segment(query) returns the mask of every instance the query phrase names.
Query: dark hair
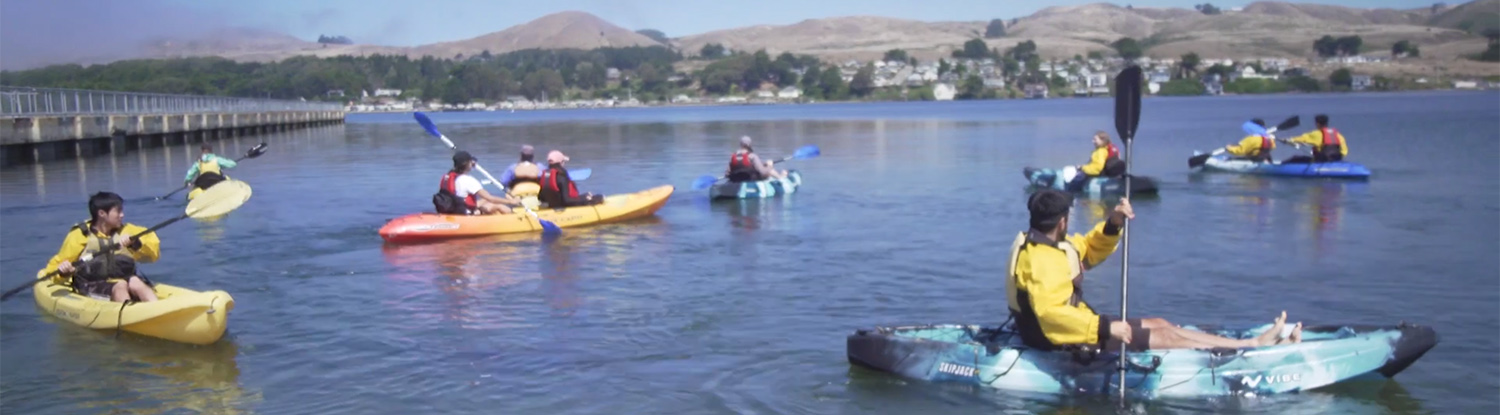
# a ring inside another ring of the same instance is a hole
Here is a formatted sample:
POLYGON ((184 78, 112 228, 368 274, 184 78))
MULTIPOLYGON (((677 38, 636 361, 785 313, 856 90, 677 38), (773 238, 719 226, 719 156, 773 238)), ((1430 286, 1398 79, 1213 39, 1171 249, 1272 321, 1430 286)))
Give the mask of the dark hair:
POLYGON ((1263 119, 1255 118, 1251 120, 1251 122, 1261 127, 1266 127, 1266 123, 1263 119))
POLYGON ((1317 114, 1315 117, 1315 123, 1320 126, 1326 126, 1329 121, 1329 117, 1325 114, 1317 114))
POLYGON ((205 143, 200 146, 200 150, 207 152, 212 152, 212 147, 209 143, 205 143))
POLYGON ((98 192, 90 197, 88 205, 91 220, 98 220, 98 211, 109 211, 123 206, 124 202, 123 198, 117 194, 109 192, 98 192))
POLYGON ((1030 196, 1027 203, 1027 207, 1030 214, 1030 227, 1036 231, 1049 232, 1056 228, 1069 211, 1074 198, 1069 194, 1055 189, 1043 189, 1030 196))
POLYGON ((534 164, 534 154, 530 153, 522 153, 520 156, 520 161, 525 162, 533 162, 534 164))
POLYGON ((469 161, 461 161, 455 160, 452 171, 460 173, 465 173, 469 166, 469 161))

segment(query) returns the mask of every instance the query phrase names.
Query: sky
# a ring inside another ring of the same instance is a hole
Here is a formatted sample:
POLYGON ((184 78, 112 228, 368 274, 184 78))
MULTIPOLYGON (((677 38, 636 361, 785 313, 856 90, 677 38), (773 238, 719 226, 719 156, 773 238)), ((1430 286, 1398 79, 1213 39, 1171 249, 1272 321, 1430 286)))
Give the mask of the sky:
MULTIPOLYGON (((407 46, 466 39, 507 28, 555 12, 571 10, 586 11, 627 29, 657 29, 673 37, 759 24, 786 25, 808 19, 855 15, 872 15, 930 21, 967 21, 1022 17, 1049 6, 1093 3, 1097 0, 600 0, 63 0, 0 0, 0 67, 30 66, 27 62, 65 53, 108 58, 151 38, 197 33, 218 27, 249 27, 280 32, 310 41, 322 34, 346 36, 359 43, 407 46)), ((1432 0, 1302 0, 1308 3, 1334 4, 1368 8, 1384 7, 1403 9, 1431 6, 1432 0)), ((1190 7, 1205 0, 1140 0, 1114 2, 1145 7, 1190 7)), ((1251 1, 1212 2, 1220 8, 1243 6, 1251 1)))

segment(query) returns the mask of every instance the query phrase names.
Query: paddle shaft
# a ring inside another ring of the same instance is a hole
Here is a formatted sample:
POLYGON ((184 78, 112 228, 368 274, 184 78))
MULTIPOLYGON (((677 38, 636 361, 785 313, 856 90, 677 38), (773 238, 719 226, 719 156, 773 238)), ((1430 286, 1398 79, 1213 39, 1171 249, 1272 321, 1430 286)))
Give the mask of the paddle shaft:
MULTIPOLYGON (((0 295, 0 301, 4 301, 29 287, 34 286, 36 282, 58 275, 61 271, 54 270, 26 284, 11 289, 0 295)), ((145 235, 155 232, 160 229, 191 216, 187 214, 184 214, 160 223, 132 236, 131 239, 135 240, 145 235)), ((73 261, 75 268, 84 264, 83 260, 73 261)), ((114 246, 107 246, 103 248, 112 250, 114 246)))
MULTIPOLYGON (((1137 130, 1140 115, 1142 74, 1140 67, 1132 65, 1117 75, 1116 84, 1118 88, 1115 114, 1117 131, 1126 147, 1125 156, 1125 174, 1124 197, 1128 200, 1131 194, 1132 181, 1131 166, 1134 159, 1132 152, 1134 137, 1137 130)), ((1122 254, 1121 299, 1120 321, 1128 325, 1128 287, 1129 239, 1129 216, 1123 216, 1121 222, 1122 254)), ((1129 341, 1122 341, 1119 350, 1118 375, 1120 406, 1125 406, 1126 354, 1129 341)))

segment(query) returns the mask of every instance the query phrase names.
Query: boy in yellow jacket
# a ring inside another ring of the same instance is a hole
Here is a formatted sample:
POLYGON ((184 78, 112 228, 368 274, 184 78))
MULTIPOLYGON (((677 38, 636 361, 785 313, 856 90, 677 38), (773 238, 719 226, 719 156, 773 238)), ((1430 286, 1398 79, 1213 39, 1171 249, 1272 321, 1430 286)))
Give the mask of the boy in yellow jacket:
POLYGON ((1285 321, 1285 313, 1275 320, 1273 328, 1252 339, 1231 339, 1179 327, 1161 318, 1130 319, 1126 321, 1097 314, 1082 298, 1082 272, 1101 263, 1114 251, 1126 218, 1134 218, 1129 200, 1123 198, 1107 220, 1095 226, 1085 235, 1067 236, 1068 218, 1072 197, 1061 191, 1046 189, 1033 194, 1027 202, 1031 217, 1029 230, 1018 235, 1012 247, 1009 273, 1006 285, 1010 311, 1015 319, 1017 329, 1026 346, 1045 350, 1054 350, 1071 346, 1088 346, 1117 350, 1123 343, 1132 351, 1181 348, 1246 348, 1301 341, 1301 323, 1297 324, 1288 339, 1279 338, 1285 321))
POLYGON ((140 226, 124 223, 123 200, 119 195, 108 192, 98 192, 89 199, 90 221, 76 226, 69 231, 59 251, 38 274, 38 279, 55 270, 60 272, 56 279, 59 283, 70 282, 75 291, 88 296, 108 296, 112 301, 123 302, 133 297, 138 301, 156 301, 157 297, 149 284, 139 276, 135 269, 137 262, 155 262, 159 257, 159 240, 155 233, 132 237, 146 230, 140 226), (83 265, 75 267, 73 262, 83 260, 83 265))

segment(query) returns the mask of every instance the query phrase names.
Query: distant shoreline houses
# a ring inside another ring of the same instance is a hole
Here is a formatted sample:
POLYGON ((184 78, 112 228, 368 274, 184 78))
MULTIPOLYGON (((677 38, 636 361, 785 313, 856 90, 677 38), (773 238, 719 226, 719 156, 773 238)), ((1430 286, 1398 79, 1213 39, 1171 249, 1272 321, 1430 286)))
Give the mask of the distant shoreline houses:
MULTIPOLYGON (((871 80, 875 89, 902 89, 901 100, 953 100, 960 97, 960 86, 971 76, 978 76, 985 90, 998 92, 993 97, 1035 99, 1110 96, 1112 76, 1127 65, 1124 59, 1113 57, 1101 59, 1044 60, 1036 70, 1045 82, 1015 82, 1023 77, 1005 73, 1002 63, 992 58, 943 60, 931 62, 871 60, 867 61, 849 60, 835 65, 845 84, 852 83, 862 67, 873 67, 871 80), (931 88, 931 98, 914 97, 907 93, 920 88, 931 88), (999 91, 1016 91, 1003 96, 999 91)), ((581 108, 611 108, 668 105, 738 105, 800 103, 811 102, 798 86, 776 87, 769 83, 757 90, 716 96, 702 93, 679 93, 657 102, 643 102, 633 97, 625 99, 605 98, 561 100, 531 99, 516 94, 496 102, 445 103, 437 100, 424 103, 414 98, 402 98, 404 91, 395 88, 361 92, 361 100, 348 103, 349 112, 466 111, 502 111, 581 108)), ((1159 94, 1167 83, 1186 79, 1201 83, 1204 95, 1224 95, 1224 85, 1243 79, 1279 80, 1286 77, 1311 76, 1310 66, 1325 68, 1330 65, 1351 69, 1349 90, 1362 91, 1376 86, 1376 77, 1357 71, 1360 65, 1386 63, 1390 58, 1382 56, 1345 56, 1297 65, 1286 58, 1202 59, 1191 75, 1173 59, 1140 58, 1130 62, 1144 69, 1148 93, 1159 94), (1220 73, 1205 73, 1217 66, 1229 69, 1220 73)), ((1500 89, 1500 82, 1482 82, 1478 80, 1453 80, 1452 89, 1500 89)), ((608 68, 608 76, 612 81, 620 78, 618 68, 608 68)), ((343 90, 329 91, 329 96, 343 96, 343 90)), ((1417 78, 1415 84, 1429 84, 1428 78, 1417 78)))

